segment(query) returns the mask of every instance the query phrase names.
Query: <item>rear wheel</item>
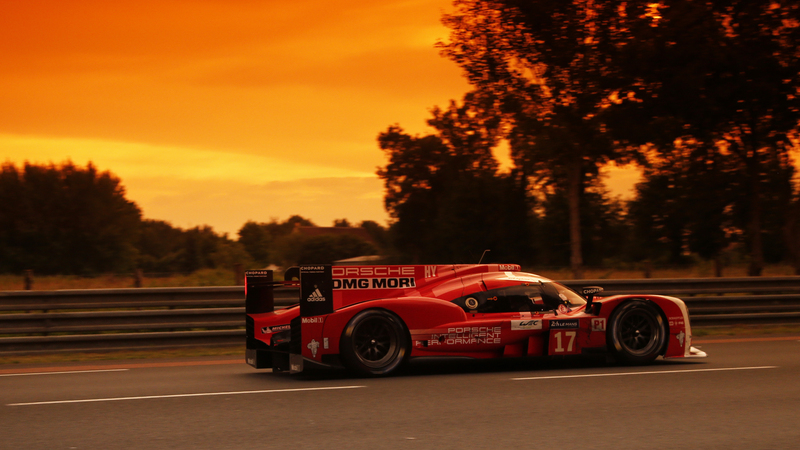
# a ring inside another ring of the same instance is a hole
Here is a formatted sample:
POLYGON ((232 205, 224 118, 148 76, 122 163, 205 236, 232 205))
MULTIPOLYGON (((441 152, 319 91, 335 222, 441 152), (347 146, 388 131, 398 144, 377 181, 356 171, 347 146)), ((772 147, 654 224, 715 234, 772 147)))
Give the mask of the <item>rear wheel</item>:
POLYGON ((633 300, 623 304, 616 309, 610 318, 610 324, 607 334, 607 340, 611 351, 621 362, 631 364, 642 364, 652 362, 661 352, 666 340, 667 330, 663 319, 658 310, 651 303, 641 300, 633 300))
POLYGON ((408 355, 409 349, 409 338, 404 324, 396 315, 388 311, 380 309, 373 309, 360 312, 351 319, 344 331, 340 343, 340 355, 346 367, 357 374, 369 376, 382 376, 389 375, 400 367, 408 355))

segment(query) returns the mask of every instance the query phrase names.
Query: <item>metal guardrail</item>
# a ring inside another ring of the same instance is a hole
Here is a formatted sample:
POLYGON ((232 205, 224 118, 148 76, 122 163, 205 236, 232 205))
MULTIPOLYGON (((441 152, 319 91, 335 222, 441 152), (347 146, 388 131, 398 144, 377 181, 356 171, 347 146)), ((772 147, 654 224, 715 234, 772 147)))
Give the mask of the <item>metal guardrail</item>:
MULTIPOLYGON (((142 350, 183 347, 239 345, 244 343, 244 288, 240 286, 219 287, 109 289, 43 291, 0 291, 0 354, 7 354, 117 350, 142 350)), ((723 326, 749 324, 800 324, 800 277, 766 277, 761 278, 647 279, 633 280, 570 280, 561 282, 571 287, 599 285, 605 288, 603 295, 640 293, 678 296, 687 303, 693 326, 723 326)), ((279 307, 296 303, 299 294, 297 288, 276 288, 275 303, 279 307)))

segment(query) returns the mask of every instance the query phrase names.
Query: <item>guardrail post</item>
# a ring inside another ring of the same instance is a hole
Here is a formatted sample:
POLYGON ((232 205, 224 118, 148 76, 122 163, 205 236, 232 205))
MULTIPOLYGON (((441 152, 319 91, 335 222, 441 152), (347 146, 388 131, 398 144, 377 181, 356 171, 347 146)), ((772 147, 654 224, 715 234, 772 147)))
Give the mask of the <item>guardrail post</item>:
POLYGON ((143 284, 143 273, 141 269, 136 269, 134 275, 134 286, 137 288, 141 288, 143 284))
POLYGON ((31 270, 25 270, 24 277, 24 289, 27 290, 32 290, 33 284, 33 271, 31 270))

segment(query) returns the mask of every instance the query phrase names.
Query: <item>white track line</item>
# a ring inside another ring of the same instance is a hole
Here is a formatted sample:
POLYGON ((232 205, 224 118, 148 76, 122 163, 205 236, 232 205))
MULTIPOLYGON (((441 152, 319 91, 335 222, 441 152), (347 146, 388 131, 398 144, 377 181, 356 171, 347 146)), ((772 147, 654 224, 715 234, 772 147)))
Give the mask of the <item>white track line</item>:
POLYGON ((688 373, 723 371, 749 370, 772 369, 778 368, 778 366, 758 366, 756 367, 743 367, 721 368, 704 369, 682 370, 673 370, 657 371, 639 372, 609 373, 573 375, 550 376, 538 377, 529 377, 511 378, 515 381, 534 380, 559 379, 578 378, 601 377, 640 375, 663 374, 688 373))
POLYGON ((27 376, 42 375, 65 374, 89 373, 104 372, 112 372, 127 371, 130 369, 98 369, 96 370, 88 370, 66 371, 37 372, 27 373, 0 374, 0 377, 27 376))
POLYGON ((6 406, 20 406, 43 405, 59 404, 78 403, 101 402, 132 400, 155 399, 193 397, 231 395, 256 394, 272 393, 295 392, 348 389, 361 388, 366 386, 335 386, 331 387, 304 388, 286 389, 267 390, 245 391, 221 392, 178 394, 144 396, 90 399, 68 400, 6 404, 6 406))

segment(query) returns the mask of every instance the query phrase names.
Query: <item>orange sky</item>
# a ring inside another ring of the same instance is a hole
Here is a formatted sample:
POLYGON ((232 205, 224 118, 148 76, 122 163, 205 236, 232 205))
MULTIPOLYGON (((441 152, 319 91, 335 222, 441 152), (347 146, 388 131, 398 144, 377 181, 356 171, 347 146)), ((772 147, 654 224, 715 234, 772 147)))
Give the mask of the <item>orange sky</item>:
MULTIPOLYGON (((19 164, 72 161, 84 166, 88 161, 121 177, 130 198, 142 208, 144 216, 185 227, 207 224, 233 237, 245 221, 283 220, 296 213, 326 227, 335 219, 386 221, 381 181, 374 176, 375 168, 386 163, 376 141, 377 134, 396 122, 412 133, 423 133, 430 108, 461 97, 469 88, 456 65, 438 54, 434 43, 448 35, 439 21, 442 13, 451 9, 451 0, 268 1, 248 0, 144 0, 133 1, 75 0, 1 0, 0 5, 0 160, 19 164)), ((618 183, 629 188, 636 174, 615 172, 618 183)))

